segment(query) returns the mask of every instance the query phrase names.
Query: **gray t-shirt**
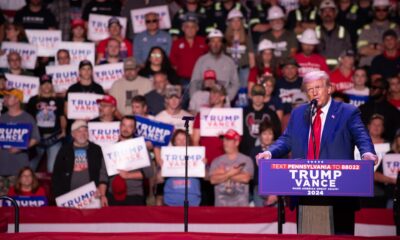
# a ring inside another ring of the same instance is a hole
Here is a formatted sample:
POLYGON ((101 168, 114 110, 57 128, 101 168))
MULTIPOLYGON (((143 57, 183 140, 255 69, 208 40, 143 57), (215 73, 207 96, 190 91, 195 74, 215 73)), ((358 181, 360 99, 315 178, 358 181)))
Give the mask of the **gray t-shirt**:
POLYGON ((73 190, 82 186, 90 182, 90 178, 88 169, 87 148, 88 147, 74 147, 74 157, 75 155, 73 171, 71 177, 71 190, 73 190))
MULTIPOLYGON (((26 167, 24 166, 29 166, 29 160, 28 151, 24 150, 18 153, 14 154, 10 153, 8 149, 4 149, 0 148, 0 176, 16 176, 21 168, 26 167)), ((0 116, 0 123, 27 123, 32 125, 32 129, 30 139, 34 139, 40 142, 40 137, 38 128, 35 121, 31 115, 24 111, 19 115, 14 117, 6 113, 0 116)))
MULTIPOLYGON (((228 181, 218 184, 214 186, 215 198, 215 206, 248 206, 249 202, 249 184, 241 183, 228 180, 228 181)), ((237 166, 242 163, 246 163, 242 171, 248 173, 252 176, 254 172, 254 168, 252 160, 247 156, 239 152, 235 160, 228 159, 228 156, 225 154, 216 158, 212 163, 210 169, 210 173, 214 172, 217 168, 224 167, 225 171, 229 171, 232 167, 237 166)))

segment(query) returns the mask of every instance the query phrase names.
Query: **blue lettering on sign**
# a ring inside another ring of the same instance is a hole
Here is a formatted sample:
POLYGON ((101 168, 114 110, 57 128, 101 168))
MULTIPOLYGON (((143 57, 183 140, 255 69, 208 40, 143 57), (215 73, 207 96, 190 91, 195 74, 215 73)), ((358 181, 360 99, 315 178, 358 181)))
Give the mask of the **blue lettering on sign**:
MULTIPOLYGON (((172 154, 166 154, 164 155, 166 159, 164 160, 169 161, 185 161, 185 157, 184 155, 172 154)), ((198 154, 194 154, 196 155, 188 155, 188 160, 193 161, 199 161, 203 159, 202 155, 198 154)))
POLYGON ((204 114, 206 115, 202 115, 202 118, 206 121, 237 121, 239 120, 239 116, 235 115, 227 115, 229 116, 223 115, 208 115, 204 114))
POLYGON ((37 87, 37 84, 31 83, 17 82, 9 81, 8 80, 7 85, 10 88, 27 89, 33 89, 37 87))
POLYGON ((69 49, 70 54, 74 56, 76 55, 80 55, 85 56, 90 55, 92 52, 92 50, 80 49, 69 49))
POLYGON ((96 100, 89 100, 75 99, 71 99, 73 105, 78 105, 93 106, 97 106, 97 104, 96 100))
POLYGON ((168 145, 169 142, 172 134, 174 130, 174 126, 169 124, 162 123, 138 116, 136 116, 137 124, 137 134, 138 136, 142 136, 144 137, 146 141, 150 141, 154 144, 152 145, 160 146, 164 146, 168 145))
POLYGON ((52 77, 55 78, 60 79, 64 79, 73 77, 74 78, 78 77, 78 75, 77 71, 70 71, 68 72, 58 72, 50 75, 54 76, 52 77))
POLYGON ((86 205, 90 204, 91 200, 94 196, 95 195, 95 191, 91 191, 86 193, 85 193, 72 199, 67 201, 68 202, 61 203, 61 206, 64 207, 82 207, 86 205))

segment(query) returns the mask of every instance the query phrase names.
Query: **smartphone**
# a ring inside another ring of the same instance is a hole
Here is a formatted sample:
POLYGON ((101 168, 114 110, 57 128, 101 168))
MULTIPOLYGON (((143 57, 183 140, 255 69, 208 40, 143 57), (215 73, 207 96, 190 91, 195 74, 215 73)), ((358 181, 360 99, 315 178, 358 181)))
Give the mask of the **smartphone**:
POLYGON ((246 164, 247 163, 241 163, 235 168, 243 168, 246 164))

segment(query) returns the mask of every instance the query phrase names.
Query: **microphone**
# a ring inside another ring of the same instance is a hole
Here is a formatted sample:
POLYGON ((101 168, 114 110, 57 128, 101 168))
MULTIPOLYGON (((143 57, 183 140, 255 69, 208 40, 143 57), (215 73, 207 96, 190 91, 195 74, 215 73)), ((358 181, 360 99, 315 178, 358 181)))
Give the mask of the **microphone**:
POLYGON ((314 116, 316 112, 317 108, 317 105, 318 103, 316 99, 312 99, 310 102, 310 105, 309 103, 311 110, 311 116, 314 116))
POLYGON ((195 118, 196 117, 190 116, 183 116, 182 119, 184 121, 193 121, 195 118))

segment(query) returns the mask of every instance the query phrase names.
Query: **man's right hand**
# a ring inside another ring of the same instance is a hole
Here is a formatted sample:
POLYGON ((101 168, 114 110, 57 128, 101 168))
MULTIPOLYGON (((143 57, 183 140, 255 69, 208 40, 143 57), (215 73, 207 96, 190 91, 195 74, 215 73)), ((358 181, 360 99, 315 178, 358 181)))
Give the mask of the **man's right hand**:
POLYGON ((272 157, 272 156, 271 152, 267 151, 263 151, 265 152, 262 152, 256 155, 256 160, 257 166, 259 161, 261 159, 271 159, 272 157))

